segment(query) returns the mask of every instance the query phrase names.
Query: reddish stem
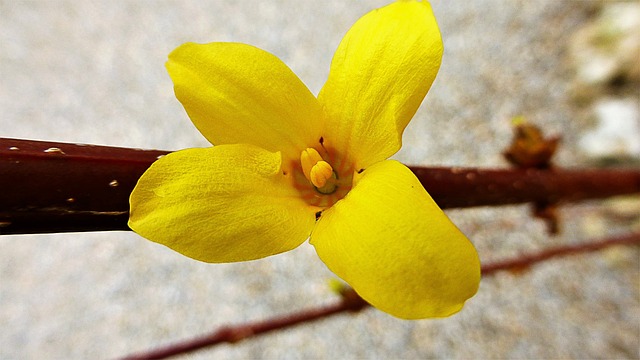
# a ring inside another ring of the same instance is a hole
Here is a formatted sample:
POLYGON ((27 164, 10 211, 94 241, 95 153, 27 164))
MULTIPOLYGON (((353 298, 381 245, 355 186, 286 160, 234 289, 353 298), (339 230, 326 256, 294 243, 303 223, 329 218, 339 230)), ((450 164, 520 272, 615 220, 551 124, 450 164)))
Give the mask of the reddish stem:
MULTIPOLYGON (((128 230, 127 222, 129 207, 128 198, 138 179, 151 163, 168 151, 145 150, 0 138, 0 234, 122 230, 128 230)), ((493 206, 531 202, 547 204, 600 198, 640 192, 640 170, 568 170, 444 168, 410 167, 437 203, 443 208, 453 208, 479 206, 493 206)))
POLYGON ((127 225, 129 208, 128 198, 139 177, 159 156, 168 153, 163 151, 151 151, 99 146, 69 144, 0 138, 0 230, 0 234, 39 233, 85 231, 118 230, 129 230, 127 225))

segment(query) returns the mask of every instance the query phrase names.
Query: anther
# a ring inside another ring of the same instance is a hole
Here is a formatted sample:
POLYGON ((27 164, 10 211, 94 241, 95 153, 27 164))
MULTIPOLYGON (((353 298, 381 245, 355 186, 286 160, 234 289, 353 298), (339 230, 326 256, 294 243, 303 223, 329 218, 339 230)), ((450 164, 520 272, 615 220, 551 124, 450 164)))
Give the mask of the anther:
POLYGON ((310 181, 310 176, 311 170, 316 163, 324 160, 318 152, 318 151, 313 148, 308 148, 302 152, 300 160, 303 172, 306 178, 310 181))
POLYGON ((334 192, 337 186, 336 181, 336 175, 330 164, 324 160, 317 150, 310 148, 306 148, 301 154, 300 160, 304 176, 316 189, 318 191, 324 194, 330 194, 334 192))
POLYGON ((314 186, 318 188, 322 188, 326 185, 327 181, 333 177, 333 168, 325 161, 319 161, 311 168, 309 179, 314 186))

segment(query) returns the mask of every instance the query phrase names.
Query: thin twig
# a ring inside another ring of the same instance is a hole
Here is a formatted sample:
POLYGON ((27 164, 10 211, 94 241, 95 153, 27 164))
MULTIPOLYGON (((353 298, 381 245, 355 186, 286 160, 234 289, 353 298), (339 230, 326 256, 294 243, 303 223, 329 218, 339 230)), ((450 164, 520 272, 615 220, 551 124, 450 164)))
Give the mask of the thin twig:
MULTIPOLYGON (((370 305, 351 289, 347 289, 343 293, 340 301, 334 304, 322 307, 303 310, 299 312, 254 323, 249 323, 232 326, 224 326, 208 335, 194 338, 156 349, 128 356, 123 359, 127 360, 161 359, 184 354, 223 343, 235 343, 241 340, 267 333, 275 330, 279 330, 297 325, 314 321, 345 312, 356 312, 370 305)), ((519 270, 553 258, 597 251, 609 247, 617 245, 640 245, 640 232, 628 235, 603 239, 587 243, 562 246, 544 250, 534 254, 525 255, 512 259, 487 264, 482 266, 482 276, 488 276, 503 270, 519 270)))
POLYGON ((259 322, 230 326, 224 326, 215 331, 210 334, 188 340, 147 352, 129 356, 123 359, 131 360, 138 359, 162 359, 177 355, 195 351, 207 347, 223 343, 233 343, 273 331, 283 329, 304 323, 310 322, 348 311, 356 312, 370 305, 357 295, 352 289, 348 289, 350 296, 343 295, 341 301, 326 306, 305 310, 295 313, 274 318, 259 322))
POLYGON ((534 254, 524 255, 511 259, 489 263, 482 266, 482 276, 490 275, 498 271, 507 270, 524 270, 537 263, 552 259, 553 258, 582 253, 593 252, 615 245, 629 245, 640 244, 640 233, 634 233, 628 235, 613 237, 591 242, 579 244, 568 245, 546 249, 534 254))
MULTIPOLYGON (((168 153, 164 151, 132 149, 0 138, 0 229, 0 234, 13 234, 91 231, 128 230, 129 195, 142 173, 158 158, 168 153)), ((410 167, 433 198, 443 208, 454 208, 478 206, 494 206, 532 202, 545 203, 571 202, 640 192, 640 170, 568 170, 443 168, 410 167)))

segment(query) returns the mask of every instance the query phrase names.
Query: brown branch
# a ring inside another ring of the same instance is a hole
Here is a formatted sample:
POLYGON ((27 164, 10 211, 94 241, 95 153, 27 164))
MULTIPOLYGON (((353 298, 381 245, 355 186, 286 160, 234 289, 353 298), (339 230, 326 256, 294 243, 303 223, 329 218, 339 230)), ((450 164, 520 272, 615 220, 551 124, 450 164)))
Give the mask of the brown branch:
POLYGON ((462 208, 478 206, 495 206, 533 202, 534 203, 562 203, 575 202, 588 199, 600 199, 620 195, 640 193, 640 169, 628 170, 608 170, 590 169, 584 170, 550 169, 546 170, 536 169, 489 169, 467 168, 434 168, 410 167, 424 186, 441 208, 462 208))
MULTIPOLYGON (((0 138, 0 229, 0 234, 122 230, 129 230, 127 223, 129 207, 128 198, 139 177, 159 157, 168 151, 145 150, 0 138)), ((410 167, 441 208, 454 208, 478 206, 494 206, 532 202, 537 203, 571 202, 587 199, 595 199, 640 192, 640 170, 566 170, 444 168, 410 167)))
POLYGON ((0 222, 0 234, 39 233, 114 230, 129 230, 127 224, 129 207, 128 198, 139 177, 158 157, 168 152, 162 151, 151 151, 100 146, 81 145, 0 138, 0 222))
MULTIPOLYGON (((299 312, 254 323, 250 323, 232 326, 224 326, 210 334, 188 340, 145 352, 124 357, 127 360, 162 359, 191 352, 223 343, 235 343, 241 340, 278 330, 313 321, 346 312, 357 312, 369 305, 351 289, 347 288, 343 291, 341 301, 328 306, 304 310, 299 312)), ((629 235, 604 239, 580 244, 563 246, 545 250, 534 254, 521 256, 516 258, 487 264, 482 266, 482 276, 488 276, 503 270, 520 270, 553 258, 597 251, 609 247, 619 245, 640 245, 640 232, 629 235)))

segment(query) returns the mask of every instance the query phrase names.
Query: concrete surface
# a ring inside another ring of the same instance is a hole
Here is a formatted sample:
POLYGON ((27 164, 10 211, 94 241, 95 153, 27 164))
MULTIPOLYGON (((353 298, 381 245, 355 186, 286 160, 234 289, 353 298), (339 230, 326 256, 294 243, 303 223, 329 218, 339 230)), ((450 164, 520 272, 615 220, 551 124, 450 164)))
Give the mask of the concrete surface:
MULTIPOLYGON (((255 45, 279 55, 316 94, 325 80, 332 54, 344 33, 357 18, 387 1, 124 1, 36 1, 0 0, 0 136, 171 150, 208 145, 191 124, 177 100, 163 65, 169 52, 183 42, 237 41, 255 45)), ((128 232, 0 236, 0 359, 102 359, 113 358, 202 333, 225 324, 256 320, 331 301, 333 297, 325 283, 331 275, 307 243, 290 253, 248 263, 217 265, 198 263, 128 232)), ((638 248, 624 248, 543 263, 524 273, 503 273, 484 279, 479 292, 458 315, 440 320, 401 321, 371 308, 357 315, 345 315, 232 345, 225 345, 188 357, 244 359, 473 358, 640 358, 640 265, 638 248)), ((570 94, 575 72, 566 51, 572 36, 603 3, 591 1, 441 0, 433 2, 446 47, 442 70, 420 111, 405 133, 405 146, 395 158, 411 164, 461 166, 506 166, 500 154, 511 139, 510 117, 522 114, 551 133, 564 135, 557 164, 572 167, 592 165, 577 143, 594 125, 589 107, 575 105, 570 94)), ((564 207, 561 213, 563 234, 550 239, 541 221, 531 220, 527 206, 449 211, 451 217, 476 245, 484 262, 540 249, 638 229, 638 199, 564 207)))

